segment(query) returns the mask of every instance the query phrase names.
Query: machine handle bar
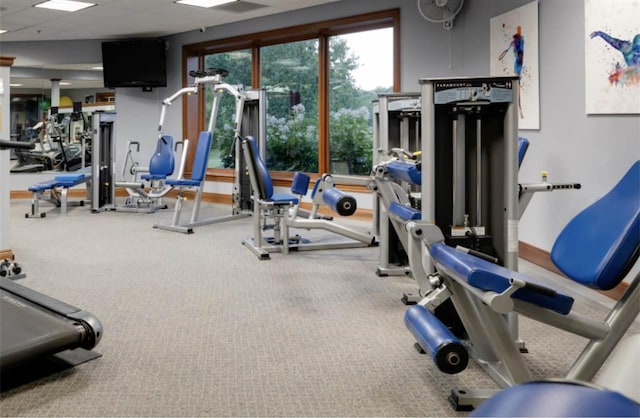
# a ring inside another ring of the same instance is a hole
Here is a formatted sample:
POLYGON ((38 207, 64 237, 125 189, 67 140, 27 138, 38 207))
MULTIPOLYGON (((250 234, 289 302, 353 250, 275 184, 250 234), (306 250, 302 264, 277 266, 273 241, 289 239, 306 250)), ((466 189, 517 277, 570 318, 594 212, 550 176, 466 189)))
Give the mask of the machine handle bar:
MULTIPOLYGON (((524 281, 524 286, 522 287, 531 291, 538 293, 544 296, 553 297, 557 296, 557 292, 555 290, 542 285, 524 281)), ((514 278, 510 279, 510 283, 513 284, 514 278)))
POLYGON ((495 264, 498 264, 499 260, 498 258, 489 255, 476 250, 470 249, 459 245, 455 247, 459 251, 464 252, 495 264))
POLYGON ((575 190, 581 189, 581 184, 579 183, 566 183, 562 184, 553 184, 552 188, 555 190, 560 189, 577 189, 575 190))
POLYGON ((17 149, 33 149, 36 145, 33 143, 22 142, 16 141, 11 141, 0 139, 0 150, 17 149))

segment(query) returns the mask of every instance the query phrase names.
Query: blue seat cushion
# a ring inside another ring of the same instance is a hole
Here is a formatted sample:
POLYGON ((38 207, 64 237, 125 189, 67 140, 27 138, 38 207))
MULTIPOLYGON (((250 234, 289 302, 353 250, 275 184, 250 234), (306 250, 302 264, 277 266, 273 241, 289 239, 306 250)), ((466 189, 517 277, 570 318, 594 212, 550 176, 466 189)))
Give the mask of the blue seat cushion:
POLYGON ((398 216, 406 221, 415 220, 421 220, 421 212, 416 209, 402 205, 396 202, 392 202, 388 207, 389 212, 398 216))
POLYGON ((58 182, 58 186, 65 187, 70 187, 76 185, 80 182, 84 181, 85 177, 84 173, 75 173, 73 174, 66 174, 56 175, 54 179, 58 182))
POLYGON ((167 181, 166 179, 166 184, 172 186, 181 186, 192 187, 196 187, 200 186, 201 182, 200 180, 182 179, 168 179, 167 181))
POLYGON ((412 163, 397 161, 392 161, 385 165, 389 174, 392 178, 411 183, 418 185, 421 185, 421 172, 416 164, 412 163))
POLYGON ((272 195, 270 200, 276 204, 289 203, 294 205, 298 203, 299 199, 296 196, 288 194, 280 193, 276 193, 272 195))
POLYGON ((636 161, 619 182, 603 197, 585 209, 571 220, 561 232, 555 242, 551 252, 551 259, 558 268, 571 279, 589 287, 604 290, 612 289, 622 280, 640 244, 640 161, 636 161))
POLYGON ((547 381, 549 382, 531 382, 506 389, 481 404, 470 416, 479 417, 592 417, 619 417, 640 416, 640 405, 632 400, 619 393, 610 390, 587 386, 574 382, 547 381))
POLYGON ((159 180, 166 179, 166 175, 158 174, 146 174, 148 175, 143 175, 142 174, 141 179, 146 180, 159 180))
POLYGON ((46 181, 42 182, 29 186, 28 190, 32 192, 38 192, 52 189, 56 187, 57 187, 58 182, 55 180, 48 180, 50 181, 46 181))
MULTIPOLYGON (((500 293, 509 288, 509 278, 516 278, 533 284, 546 285, 535 278, 511 270, 465 253, 447 245, 443 241, 430 246, 429 251, 431 257, 438 270, 444 274, 466 282, 472 286, 482 290, 500 293)), ((555 296, 543 295, 525 288, 522 288, 513 293, 512 297, 549 309, 564 315, 570 312, 574 301, 572 297, 557 292, 555 296)))

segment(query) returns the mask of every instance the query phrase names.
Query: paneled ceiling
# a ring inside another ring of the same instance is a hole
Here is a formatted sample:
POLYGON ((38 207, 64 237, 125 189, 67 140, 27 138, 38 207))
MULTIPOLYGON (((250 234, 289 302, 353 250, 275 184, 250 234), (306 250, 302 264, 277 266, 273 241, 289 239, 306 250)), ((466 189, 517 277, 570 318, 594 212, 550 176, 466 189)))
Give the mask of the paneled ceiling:
POLYGON ((19 41, 36 41, 82 39, 111 39, 133 37, 157 37, 279 13, 337 1, 337 0, 238 0, 231 3, 211 8, 206 8, 177 4, 172 0, 83 0, 97 5, 77 12, 71 13, 33 7, 41 0, 0 0, 0 28, 9 32, 0 35, 0 42, 19 41))
MULTIPOLYGON (((206 8, 177 4, 172 0, 82 0, 97 4, 95 6, 72 13, 32 7, 41 0, 0 0, 0 29, 9 31, 0 35, 0 55, 2 51, 2 43, 16 41, 42 41, 92 39, 111 39, 143 37, 159 37, 229 23, 335 2, 340 0, 237 0, 232 3, 212 8, 206 8)), ((50 88, 49 80, 34 76, 28 78, 12 79, 12 83, 21 83, 20 88, 50 88)), ((75 80, 68 88, 87 88, 95 87, 102 82, 75 80)), ((59 69, 69 70, 96 71, 90 68, 98 63, 87 63, 59 69)))

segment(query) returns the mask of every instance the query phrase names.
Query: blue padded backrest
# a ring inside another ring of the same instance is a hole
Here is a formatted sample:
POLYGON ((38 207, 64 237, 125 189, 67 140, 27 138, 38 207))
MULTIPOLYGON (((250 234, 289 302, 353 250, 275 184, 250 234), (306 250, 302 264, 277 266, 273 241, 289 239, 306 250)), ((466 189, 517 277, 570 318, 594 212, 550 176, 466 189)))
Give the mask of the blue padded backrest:
POLYGON ((529 142, 528 139, 522 137, 518 137, 518 162, 519 166, 521 165, 529 146, 529 142))
POLYGON ((197 181, 202 181, 205 176, 208 163, 208 156, 211 148, 212 138, 212 133, 208 131, 202 131, 199 136, 194 159, 191 179, 197 181))
POLYGON ((310 181, 310 177, 306 174, 301 172, 296 172, 294 175, 291 187, 292 194, 293 193, 304 196, 307 192, 310 181))
POLYGON ((640 244, 640 161, 636 161, 614 188, 603 197, 582 211, 567 224, 556 240, 551 252, 551 259, 560 270, 570 278, 587 286, 605 291, 616 286, 623 278, 640 244))
POLYGON ((172 174, 174 170, 175 162, 173 151, 173 140, 171 136, 165 135, 158 138, 156 149, 149 163, 149 171, 150 175, 161 175, 168 176, 172 174))
POLYGON ((273 193, 273 186, 271 177, 266 166, 260 157, 258 147, 255 138, 251 136, 247 136, 245 139, 250 147, 250 153, 252 161, 247 163, 252 163, 258 178, 257 180, 260 188, 259 193, 261 194, 260 198, 264 200, 271 200, 273 193))

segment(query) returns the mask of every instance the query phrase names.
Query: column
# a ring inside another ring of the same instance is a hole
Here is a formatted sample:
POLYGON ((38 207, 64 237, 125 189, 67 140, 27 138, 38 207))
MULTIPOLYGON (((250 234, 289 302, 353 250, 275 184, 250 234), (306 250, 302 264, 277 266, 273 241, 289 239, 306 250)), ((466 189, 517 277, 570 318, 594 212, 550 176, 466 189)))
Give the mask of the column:
MULTIPOLYGON (((12 258, 13 254, 10 248, 9 231, 9 213, 10 191, 9 173, 10 169, 10 151, 0 151, 0 258, 12 258)), ((0 139, 10 140, 10 68, 13 64, 15 57, 0 56, 0 139)))

